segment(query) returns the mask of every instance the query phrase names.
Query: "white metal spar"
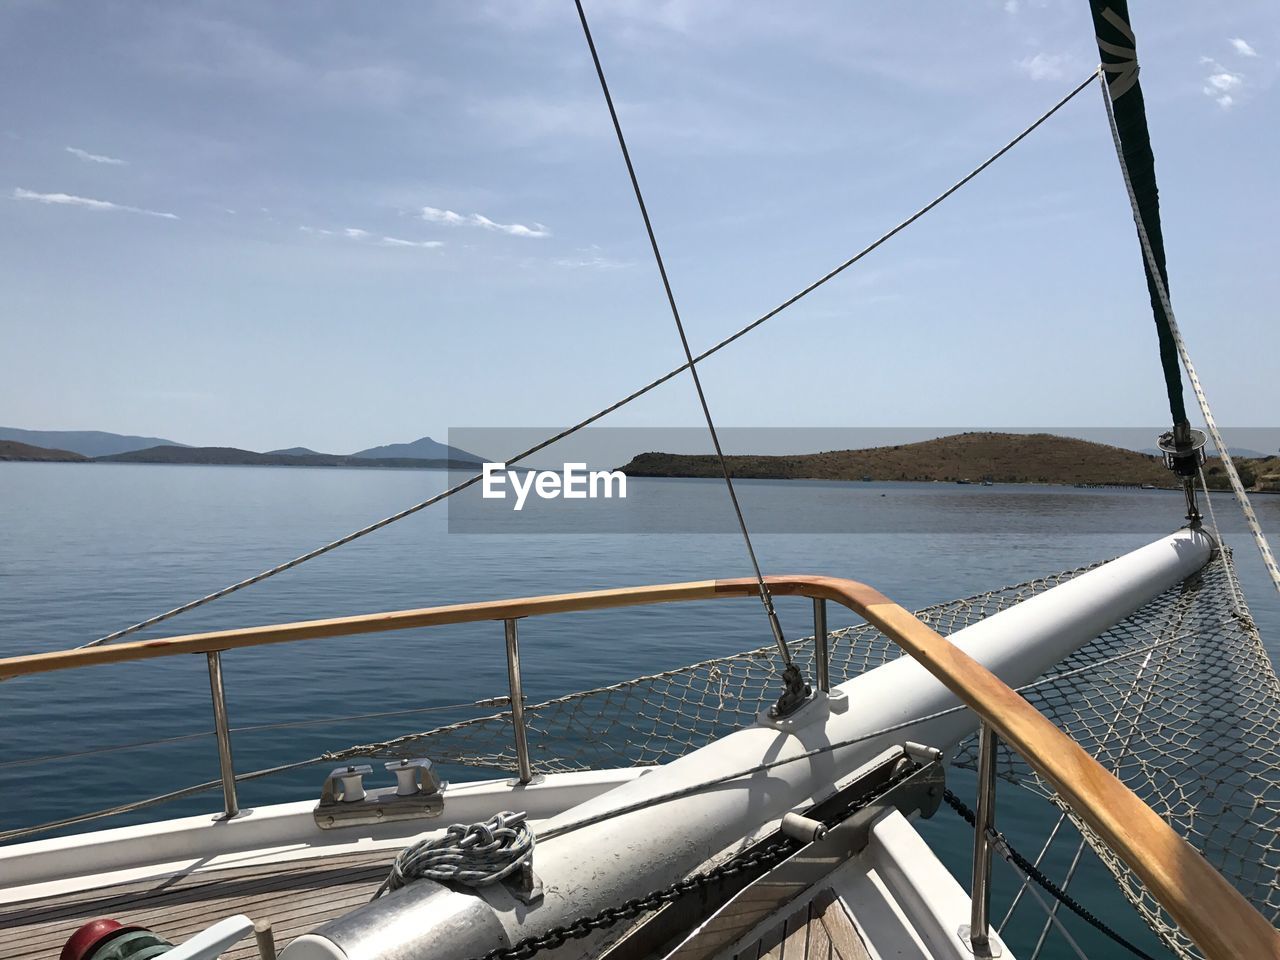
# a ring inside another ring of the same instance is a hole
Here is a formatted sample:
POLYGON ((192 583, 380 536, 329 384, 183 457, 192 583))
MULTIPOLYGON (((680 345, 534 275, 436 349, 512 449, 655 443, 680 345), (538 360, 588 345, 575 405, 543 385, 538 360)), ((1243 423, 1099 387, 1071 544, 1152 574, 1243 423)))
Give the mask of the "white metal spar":
MULTIPOLYGON (((541 825, 543 835, 588 819, 594 822, 539 841, 534 866, 546 894, 534 908, 518 902, 503 886, 459 894, 429 880, 409 885, 293 941, 282 957, 291 960, 468 960, 668 885, 816 795, 890 745, 910 740, 946 749, 977 727, 971 711, 957 711, 660 804, 658 798, 747 768, 763 760, 783 760, 823 746, 853 740, 955 707, 959 700, 915 661, 905 656, 836 687, 851 705, 845 713, 829 713, 822 698, 796 714, 785 730, 764 723, 743 729, 576 807, 541 825), (648 801, 655 803, 606 820, 596 817, 648 801)), ((1202 531, 1182 530, 950 636, 952 642, 1011 686, 1026 685, 1058 661, 1204 566, 1212 554, 1213 540, 1202 531)), ((574 960, 595 951, 603 935, 596 934, 560 947, 561 960, 574 960)))

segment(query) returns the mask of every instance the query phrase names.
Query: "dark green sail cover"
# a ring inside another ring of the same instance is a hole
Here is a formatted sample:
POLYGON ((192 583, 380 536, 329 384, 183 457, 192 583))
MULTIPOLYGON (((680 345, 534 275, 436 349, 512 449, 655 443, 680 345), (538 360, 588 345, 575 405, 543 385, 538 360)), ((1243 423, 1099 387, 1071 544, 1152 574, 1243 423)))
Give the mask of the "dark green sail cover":
MULTIPOLYGON (((1169 290, 1159 209, 1159 198, 1143 94, 1138 78, 1136 47, 1126 0, 1090 0, 1097 41, 1123 151, 1139 210, 1165 290, 1169 290)), ((1169 320, 1165 313, 1145 254, 1142 259, 1159 340, 1160 353, 1174 426, 1187 423, 1178 353, 1169 320)))

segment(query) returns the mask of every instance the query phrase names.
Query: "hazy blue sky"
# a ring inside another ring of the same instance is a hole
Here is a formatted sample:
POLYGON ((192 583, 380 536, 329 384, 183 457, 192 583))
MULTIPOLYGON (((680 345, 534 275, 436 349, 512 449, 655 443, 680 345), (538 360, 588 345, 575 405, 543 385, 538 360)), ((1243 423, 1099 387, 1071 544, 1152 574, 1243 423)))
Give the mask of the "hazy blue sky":
MULTIPOLYGON (((681 357, 570 1, 497 3, 7 2, 0 6, 0 424, 42 429, 99 429, 261 449, 298 444, 336 453, 466 426, 569 423, 674 365, 681 357)), ((891 4, 637 1, 588 5, 694 347, 706 346, 826 271, 981 160, 1088 73, 1097 58, 1085 0, 891 4)), ((1167 421, 1140 261, 1098 93, 1091 89, 981 179, 842 278, 704 366, 711 407, 724 424, 779 426, 1147 424, 1167 421)), ((1133 2, 1163 200, 1174 302, 1221 422, 1274 426, 1280 347, 1276 254, 1280 8, 1273 2, 1211 3, 1133 2)), ((686 378, 619 413, 611 424, 680 425, 700 422, 686 378)))

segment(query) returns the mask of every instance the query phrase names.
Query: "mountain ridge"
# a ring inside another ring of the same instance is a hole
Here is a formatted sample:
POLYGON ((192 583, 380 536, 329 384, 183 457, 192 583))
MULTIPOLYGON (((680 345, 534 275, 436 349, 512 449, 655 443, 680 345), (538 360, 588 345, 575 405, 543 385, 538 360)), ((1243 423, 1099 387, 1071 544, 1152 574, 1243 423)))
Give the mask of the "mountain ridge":
POLYGON ((193 465, 241 465, 264 466, 441 469, 464 469, 469 471, 475 468, 475 462, 426 458, 362 458, 351 456, 323 454, 294 455, 275 453, 262 453, 229 447, 173 447, 161 445, 155 447, 95 458, 90 462, 99 463, 170 464, 193 465))
POLYGON ((0 461, 72 462, 87 462, 88 458, 75 452, 52 448, 45 448, 10 440, 0 440, 0 461))
POLYGON ((409 443, 395 443, 373 447, 353 453, 350 457, 365 459, 447 459, 478 464, 484 462, 483 458, 469 452, 435 441, 427 435, 409 443))
POLYGON ((79 454, 90 458, 158 446, 169 446, 182 447, 187 445, 162 438, 119 434, 102 431, 67 431, 63 430, 45 431, 6 427, 0 427, 0 440, 17 442, 44 449, 56 449, 79 454))
MULTIPOLYGON (((165 447, 212 450, 239 450, 243 453, 257 453, 232 447, 199 447, 163 438, 120 434, 103 431, 28 430, 23 428, 0 427, 0 441, 10 441, 45 450, 60 450, 92 459, 165 447)), ((447 460, 475 465, 483 463, 483 458, 424 436, 414 441, 377 446, 344 455, 320 453, 307 447, 297 446, 271 450, 257 456, 328 457, 391 460, 447 460)))

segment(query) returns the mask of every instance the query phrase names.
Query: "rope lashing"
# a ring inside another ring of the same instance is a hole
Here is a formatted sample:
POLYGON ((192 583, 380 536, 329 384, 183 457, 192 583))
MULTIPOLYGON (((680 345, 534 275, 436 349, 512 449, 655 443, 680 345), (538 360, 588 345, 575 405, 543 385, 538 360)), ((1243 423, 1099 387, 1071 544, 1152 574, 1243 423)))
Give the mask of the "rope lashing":
POLYGON ((416 842, 399 853, 386 880, 374 898, 386 891, 398 889, 421 878, 479 887, 494 884, 516 873, 531 859, 535 844, 535 835, 528 825, 526 812, 502 811, 486 821, 469 825, 455 824, 449 826, 443 836, 416 842))

